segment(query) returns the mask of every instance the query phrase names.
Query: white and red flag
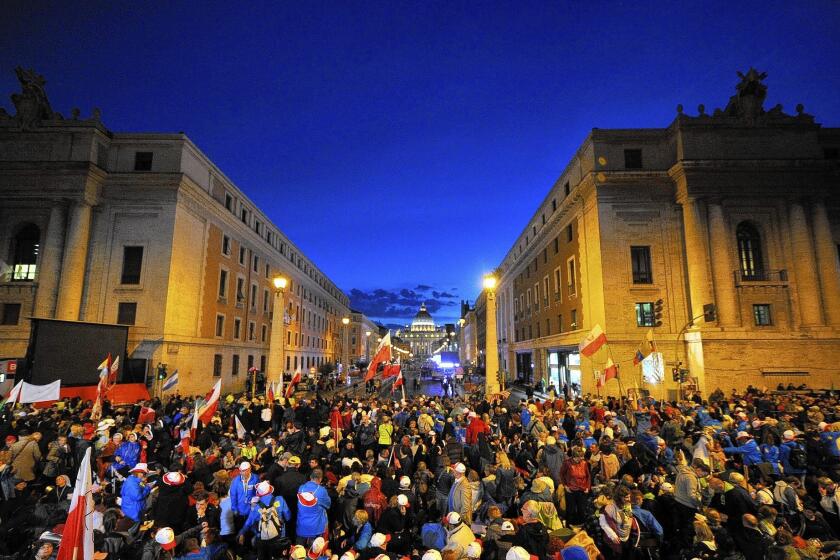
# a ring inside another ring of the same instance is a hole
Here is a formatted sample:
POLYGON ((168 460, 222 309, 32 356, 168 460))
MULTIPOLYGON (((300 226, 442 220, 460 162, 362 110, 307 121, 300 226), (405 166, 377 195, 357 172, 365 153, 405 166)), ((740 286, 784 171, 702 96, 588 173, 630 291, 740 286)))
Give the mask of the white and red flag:
POLYGON ((396 388, 403 386, 404 380, 402 373, 398 370, 398 373, 392 387, 392 392, 394 392, 396 388))
POLYGON ((367 373, 364 378, 365 382, 372 380, 375 376, 378 365, 381 363, 390 361, 391 357, 391 346, 390 331, 382 339, 379 344, 373 357, 368 365, 367 373))
POLYGON ((386 364, 382 374, 382 378, 385 379, 392 377, 397 377, 401 372, 401 367, 399 361, 392 364, 390 363, 386 364))
POLYGON ((300 383, 301 379, 301 371, 297 370, 294 374, 286 390, 285 397, 288 398, 292 395, 295 389, 296 385, 300 383))
POLYGON ((210 424, 213 416, 217 411, 220 398, 221 380, 218 380, 212 389, 205 398, 204 401, 198 409, 198 418, 205 426, 210 424))
POLYGON ((91 474, 91 449, 87 448, 77 475, 76 483, 72 497, 67 518, 64 526, 56 560, 92 560, 94 555, 93 530, 94 499, 90 494, 92 485, 91 474))
POLYGON ((583 356, 590 357, 607 342, 606 336, 600 325, 596 324, 584 340, 579 343, 579 351, 583 356))
POLYGON ((266 399, 269 404, 273 403, 275 399, 274 394, 274 382, 268 381, 266 383, 266 399))

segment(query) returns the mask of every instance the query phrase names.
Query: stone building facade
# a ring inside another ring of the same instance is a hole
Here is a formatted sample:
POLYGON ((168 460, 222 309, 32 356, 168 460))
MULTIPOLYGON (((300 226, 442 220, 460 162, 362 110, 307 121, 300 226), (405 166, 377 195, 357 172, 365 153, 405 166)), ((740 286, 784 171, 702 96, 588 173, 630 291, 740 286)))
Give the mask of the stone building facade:
POLYGON ((285 371, 295 371, 339 359, 341 318, 349 314, 348 299, 185 134, 116 133, 106 128, 97 109, 89 119, 80 117, 78 109, 67 119, 52 110, 45 94, 43 78, 31 71, 17 69, 23 92, 13 95, 16 115, 0 111, 0 257, 0 303, 3 319, 0 329, 0 358, 20 358, 26 353, 31 317, 129 325, 128 354, 123 367, 149 374, 158 363, 180 372, 180 391, 205 393, 213 378, 221 378, 225 389, 242 389, 251 366, 270 373, 279 369, 279 355, 269 364, 269 345, 275 295, 272 280, 279 273, 290 279, 285 295, 285 371))
MULTIPOLYGON (((707 114, 702 104, 693 117, 678 107, 676 119, 666 128, 621 130, 595 129, 589 134, 500 264, 497 309, 500 362, 510 378, 581 384, 584 391, 594 391, 594 376, 610 358, 619 365, 623 388, 642 386, 657 396, 675 396, 678 384, 672 379, 672 368, 687 369, 687 383, 704 391, 784 384, 830 387, 840 355, 840 160, 840 129, 823 127, 799 105, 794 115, 785 114, 780 105, 766 110, 764 75, 752 70, 742 78, 727 106, 707 114), (590 359, 578 355, 578 344, 596 324, 605 331, 609 343, 590 359), (653 340, 660 366, 652 369, 665 379, 653 385, 649 361, 634 365, 635 350, 646 347, 648 332, 653 340), (703 320, 704 305, 716 305, 715 320, 703 320)), ((604 390, 618 393, 618 382, 610 381, 604 390)))
POLYGON ((447 337, 447 329, 443 326, 437 326, 423 303, 410 325, 396 331, 396 336, 409 345, 412 357, 421 361, 429 358, 440 349, 441 342, 447 337))

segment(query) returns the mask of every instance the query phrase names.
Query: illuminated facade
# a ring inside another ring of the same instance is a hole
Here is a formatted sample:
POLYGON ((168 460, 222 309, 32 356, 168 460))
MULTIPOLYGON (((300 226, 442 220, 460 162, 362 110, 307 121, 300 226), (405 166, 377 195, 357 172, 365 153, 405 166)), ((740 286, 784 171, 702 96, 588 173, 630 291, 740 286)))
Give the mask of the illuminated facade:
MULTIPOLYGON (((781 105, 765 110, 763 75, 751 70, 742 80, 726 107, 707 114, 703 106, 691 117, 678 106, 676 118, 667 128, 619 130, 593 129, 500 263, 497 312, 500 361, 510 378, 581 384, 585 392, 594 392, 594 372, 602 369, 609 355, 619 365, 624 387, 642 386, 658 397, 676 395, 672 367, 688 369, 688 382, 704 391, 806 383, 812 387, 830 387, 840 355, 840 158, 840 129, 819 126, 799 105, 794 116, 783 113, 781 105), (644 384, 632 358, 650 331, 657 346, 664 382, 644 384), (596 324, 605 330, 609 344, 590 359, 578 355, 577 345, 596 324), (717 306, 714 320, 704 322, 703 309, 708 303, 717 306)), ((614 380, 605 387, 610 394, 619 392, 614 380)))
POLYGON ((286 329, 284 370, 311 368, 340 358, 340 319, 348 314, 348 298, 184 134, 115 133, 106 128, 97 109, 90 118, 82 118, 75 109, 70 119, 52 111, 43 88, 43 79, 30 71, 18 70, 23 92, 14 96, 16 115, 0 111, 0 258, 0 304, 3 320, 0 329, 0 358, 21 358, 26 352, 31 316, 129 325, 128 358, 122 360, 124 371, 141 381, 159 362, 180 373, 180 391, 205 393, 215 377, 222 379, 224 389, 242 389, 251 366, 266 371, 274 300, 273 276, 281 273, 290 279, 284 298, 286 329))
POLYGON ((446 336, 447 332, 444 326, 437 327, 434 321, 427 309, 423 303, 409 326, 396 332, 396 336, 409 345, 410 350, 414 357, 421 360, 429 358, 439 349, 441 342, 446 336))

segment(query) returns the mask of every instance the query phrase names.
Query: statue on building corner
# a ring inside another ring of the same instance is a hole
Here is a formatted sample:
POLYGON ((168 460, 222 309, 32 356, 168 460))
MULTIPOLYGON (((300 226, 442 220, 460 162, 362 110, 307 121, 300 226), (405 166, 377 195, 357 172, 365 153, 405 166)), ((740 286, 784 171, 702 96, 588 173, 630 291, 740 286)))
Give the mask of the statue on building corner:
POLYGON ((22 127, 32 126, 43 120, 55 119, 55 114, 52 110, 45 91, 45 81, 42 75, 37 74, 34 70, 18 66, 15 70, 21 86, 21 93, 12 94, 11 98, 17 112, 16 117, 22 127))

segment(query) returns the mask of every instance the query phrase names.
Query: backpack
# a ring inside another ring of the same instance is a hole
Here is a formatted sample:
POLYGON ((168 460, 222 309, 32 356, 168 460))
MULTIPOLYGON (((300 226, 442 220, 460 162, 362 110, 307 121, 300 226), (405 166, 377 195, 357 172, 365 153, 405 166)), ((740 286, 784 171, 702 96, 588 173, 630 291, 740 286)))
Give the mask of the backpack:
POLYGON ((443 549, 446 544, 446 530, 442 527, 441 523, 433 523, 429 522, 424 524, 421 529, 421 538, 424 548, 439 550, 443 549))
POLYGON ((266 541, 276 539, 280 534, 280 520, 275 507, 271 504, 267 506, 260 505, 259 536, 260 540, 266 541))
POLYGON ((791 467, 798 470, 806 470, 808 460, 806 451, 798 444, 791 447, 788 461, 791 467))

